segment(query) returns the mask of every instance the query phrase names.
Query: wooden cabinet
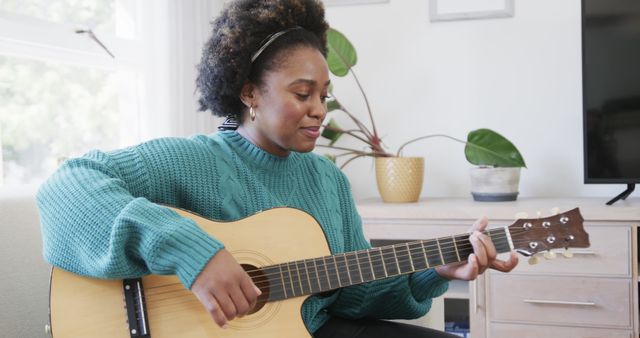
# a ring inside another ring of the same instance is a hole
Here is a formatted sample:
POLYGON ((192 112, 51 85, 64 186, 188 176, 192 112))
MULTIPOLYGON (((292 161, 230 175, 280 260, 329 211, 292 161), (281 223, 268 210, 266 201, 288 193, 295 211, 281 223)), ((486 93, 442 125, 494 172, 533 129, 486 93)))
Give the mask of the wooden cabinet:
MULTIPOLYGON (((412 204, 388 204, 373 200, 358 203, 366 235, 370 239, 423 239, 465 233, 476 219, 485 216, 489 218, 491 227, 511 225, 517 217, 544 217, 550 215, 553 208, 563 211, 579 207, 585 220, 584 224, 590 238, 591 246, 586 249, 573 249, 571 258, 564 257, 563 250, 555 250, 557 256, 550 261, 537 254, 539 264, 529 265, 527 257, 520 256, 520 265, 508 274, 490 270, 475 281, 468 283, 469 313, 472 338, 553 337, 638 337, 638 258, 637 227, 640 223, 640 200, 629 199, 610 206, 605 205, 606 199, 589 198, 537 199, 524 199, 514 202, 474 202, 470 199, 426 199, 412 204)), ((432 311, 443 311, 440 307, 432 311)))

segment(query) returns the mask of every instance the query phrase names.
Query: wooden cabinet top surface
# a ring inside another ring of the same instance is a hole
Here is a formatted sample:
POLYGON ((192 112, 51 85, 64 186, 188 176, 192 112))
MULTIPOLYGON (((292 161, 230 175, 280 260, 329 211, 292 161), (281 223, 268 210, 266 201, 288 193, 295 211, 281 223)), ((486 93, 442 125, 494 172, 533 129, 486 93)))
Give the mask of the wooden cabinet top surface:
POLYGON ((474 220, 485 215, 491 220, 511 220, 524 217, 522 216, 515 217, 517 213, 527 213, 529 218, 550 216, 553 208, 557 208, 560 213, 578 207, 586 221, 628 221, 637 226, 640 221, 640 198, 629 198, 624 201, 619 201, 609 207, 606 203, 610 198, 521 198, 513 202, 476 202, 469 198, 425 198, 415 203, 385 203, 378 199, 370 199, 358 201, 357 206, 363 219, 435 220, 474 220))

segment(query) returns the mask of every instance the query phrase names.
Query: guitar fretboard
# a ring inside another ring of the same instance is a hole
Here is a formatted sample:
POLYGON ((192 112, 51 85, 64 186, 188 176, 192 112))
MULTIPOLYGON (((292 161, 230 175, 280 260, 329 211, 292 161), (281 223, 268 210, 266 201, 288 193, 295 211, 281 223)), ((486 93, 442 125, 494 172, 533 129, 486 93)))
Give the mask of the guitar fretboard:
MULTIPOLYGON (((469 254, 473 253, 473 248, 469 240, 469 234, 457 235, 426 240, 415 241, 357 251, 336 255, 296 261, 262 267, 259 274, 252 274, 252 278, 257 285, 269 284, 269 296, 268 301, 272 301, 318 293, 367 282, 411 273, 422 270, 448 264, 466 261, 469 254)), ((484 232, 492 239, 498 253, 503 253, 511 250, 507 228, 496 228, 484 232)))

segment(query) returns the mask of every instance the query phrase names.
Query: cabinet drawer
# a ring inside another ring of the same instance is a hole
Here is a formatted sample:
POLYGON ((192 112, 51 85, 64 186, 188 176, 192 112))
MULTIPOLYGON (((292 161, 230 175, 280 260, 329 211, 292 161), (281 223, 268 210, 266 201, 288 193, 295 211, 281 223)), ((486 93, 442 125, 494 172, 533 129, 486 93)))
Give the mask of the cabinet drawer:
POLYGON ((563 325, 578 325, 601 326, 620 328, 631 328, 632 322, 632 295, 631 280, 621 279, 566 277, 532 276, 503 274, 491 276, 488 284, 490 295, 489 309, 488 313, 491 321, 514 321, 534 323, 543 323, 563 325))
POLYGON ((489 337, 494 338, 512 338, 516 337, 521 338, 558 337, 569 338, 632 338, 632 331, 590 328, 572 327, 546 326, 515 324, 492 324, 489 337))
POLYGON ((572 258, 564 258, 561 253, 564 250, 559 250, 556 258, 548 261, 543 258, 542 255, 538 255, 540 262, 534 265, 527 264, 527 258, 521 257, 521 262, 513 272, 525 272, 559 274, 592 275, 616 275, 631 276, 630 250, 631 240, 631 228, 627 227, 605 226, 590 226, 585 229, 589 234, 591 247, 584 249, 569 249, 574 254, 572 258))

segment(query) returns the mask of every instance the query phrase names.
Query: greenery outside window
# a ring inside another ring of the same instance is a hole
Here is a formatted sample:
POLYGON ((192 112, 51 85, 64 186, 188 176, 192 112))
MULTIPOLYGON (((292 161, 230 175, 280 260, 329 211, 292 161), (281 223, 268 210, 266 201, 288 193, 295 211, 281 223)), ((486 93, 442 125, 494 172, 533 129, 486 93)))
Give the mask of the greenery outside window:
POLYGON ((144 104, 141 94, 150 92, 142 78, 149 69, 145 64, 141 36, 139 8, 144 0, 0 0, 0 189, 12 189, 16 187, 37 186, 66 158, 76 156, 97 148, 106 150, 124 146, 140 141, 139 123, 144 104), (89 29, 119 57, 113 58, 88 36, 75 32, 89 29))

